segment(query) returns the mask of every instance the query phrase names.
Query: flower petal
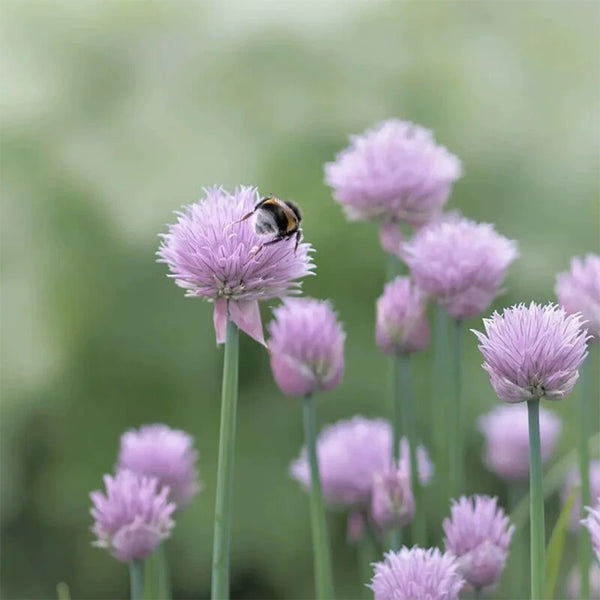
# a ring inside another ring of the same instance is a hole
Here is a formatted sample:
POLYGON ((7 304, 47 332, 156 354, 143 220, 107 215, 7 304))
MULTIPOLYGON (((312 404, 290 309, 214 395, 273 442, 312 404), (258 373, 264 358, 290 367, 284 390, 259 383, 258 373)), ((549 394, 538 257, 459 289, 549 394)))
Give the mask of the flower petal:
POLYGON ((231 320, 243 331, 251 337, 266 347, 263 331, 261 317, 257 300, 247 301, 238 301, 230 300, 229 307, 231 320))

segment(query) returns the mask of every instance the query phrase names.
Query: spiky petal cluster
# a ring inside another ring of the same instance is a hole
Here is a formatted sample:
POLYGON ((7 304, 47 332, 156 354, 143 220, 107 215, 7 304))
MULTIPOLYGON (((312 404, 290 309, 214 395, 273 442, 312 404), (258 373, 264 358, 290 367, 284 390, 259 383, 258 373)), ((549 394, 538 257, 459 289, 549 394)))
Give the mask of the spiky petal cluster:
POLYGON ((588 529, 588 530, 593 548, 596 554, 598 561, 600 561, 600 496, 597 496, 594 507, 586 507, 588 514, 586 518, 580 522, 588 529))
POLYGON ((473 330, 479 341, 479 348, 485 360, 482 367, 488 372, 493 389, 501 400, 512 403, 544 398, 555 400, 562 399, 571 392, 579 376, 578 370, 587 354, 586 334, 579 315, 567 315, 564 310, 553 304, 543 306, 532 302, 529 306, 522 304, 505 309, 501 315, 496 312, 488 319, 483 320, 486 334, 473 330))
MULTIPOLYGON (((371 501, 374 474, 387 472, 391 464, 392 431, 389 422, 379 419, 367 419, 358 415, 349 420, 344 420, 325 427, 318 437, 317 444, 317 452, 324 497, 329 503, 368 509, 371 501)), ((305 448, 303 448, 299 458, 291 464, 291 475, 307 490, 310 486, 310 474, 305 448)), ((424 447, 418 446, 417 453, 419 477, 422 485, 427 485, 433 474, 433 467, 424 447)), ((410 474, 408 442, 403 438, 400 448, 400 467, 410 474)))
POLYGON ((232 194, 221 188, 205 189, 205 197, 196 203, 186 207, 179 213, 177 222, 169 226, 169 232, 165 234, 158 252, 159 261, 167 264, 177 285, 187 290, 187 296, 198 297, 214 302, 214 321, 218 344, 225 341, 227 314, 240 329, 264 344, 258 301, 297 293, 300 284, 297 280, 311 273, 313 265, 309 256, 310 246, 302 242, 295 252, 293 241, 285 241, 258 249, 265 240, 256 234, 250 220, 238 222, 253 209, 259 197, 256 188, 240 187, 232 194))
POLYGON ((380 530, 396 529, 407 525, 414 517, 415 505, 407 470, 403 467, 399 468, 391 467, 386 471, 374 474, 371 508, 371 517, 380 530))
POLYGON ((120 470, 115 477, 108 475, 104 477, 106 493, 95 491, 90 494, 93 505, 91 513, 95 521, 92 530, 97 537, 95 545, 108 549, 115 558, 123 563, 146 557, 169 535, 175 524, 171 517, 176 508, 175 504, 168 501, 169 487, 160 488, 158 480, 125 470, 120 470))
POLYGON ((454 318, 461 319, 477 316, 486 310, 500 291, 508 268, 518 255, 517 244, 497 233, 492 224, 480 223, 456 216, 452 218, 437 220, 421 230, 403 249, 404 259, 411 269, 411 274, 417 284, 432 297, 454 318))
POLYGON ((501 508, 497 507, 497 498, 481 495, 476 495, 471 497, 461 497, 458 502, 454 502, 451 508, 451 517, 444 520, 443 525, 446 550, 457 557, 460 571, 467 582, 477 590, 492 585, 498 581, 505 567, 510 541, 514 530, 501 508))
MULTIPOLYGON (((529 437, 527 408, 525 404, 501 405, 479 418, 479 428, 485 436, 485 442, 484 461, 489 469, 508 482, 518 482, 527 481, 529 476, 529 437)), ((539 415, 539 420, 541 443, 541 454, 542 462, 546 463, 554 452, 562 427, 560 418, 552 412, 540 406, 539 415)))
POLYGON ((382 350, 389 354, 406 354, 423 350, 429 342, 430 332, 426 314, 424 294, 414 284, 408 277, 398 277, 385 286, 383 294, 377 301, 376 334, 376 342, 382 350))
POLYGON ((350 146, 337 155, 335 161, 325 165, 325 181, 333 189, 334 198, 343 206, 348 217, 353 220, 368 220, 405 222, 413 226, 423 225, 439 212, 447 200, 453 183, 461 176, 461 162, 441 146, 437 145, 431 131, 409 122, 392 119, 381 123, 361 135, 350 137, 350 146))
POLYGON ((585 326, 596 342, 600 339, 600 256, 593 254, 589 254, 582 259, 576 257, 572 259, 570 272, 561 273, 557 277, 555 291, 559 302, 566 312, 572 314, 580 312, 585 322, 585 326))
MULTIPOLYGON (((592 460, 589 464, 589 473, 590 497, 593 499, 600 497, 600 460, 592 460)), ((574 467, 567 475, 561 494, 561 498, 563 506, 567 501, 573 489, 581 485, 581 481, 579 468, 574 467)), ((580 524, 581 506, 581 493, 578 488, 575 495, 569 520, 569 528, 574 532, 578 530, 580 524)))
POLYGON ((306 298, 285 299, 283 304, 274 310, 274 319, 268 326, 270 337, 268 345, 273 375, 278 385, 286 395, 301 396, 320 390, 331 390, 339 384, 343 376, 344 368, 344 348, 345 334, 329 302, 306 298))
POLYGON ((374 593, 375 600, 457 600, 460 592, 465 582, 458 570, 458 564, 454 557, 448 553, 443 554, 436 548, 424 549, 417 547, 410 548, 404 547, 397 552, 389 552, 384 555, 384 560, 374 565, 375 573, 370 586, 374 593))
POLYGON ((192 437, 183 431, 172 429, 163 424, 156 424, 143 426, 138 430, 133 429, 126 432, 121 436, 118 463, 118 469, 126 469, 144 475, 158 479, 160 485, 170 487, 170 500, 176 504, 178 508, 184 507, 201 488, 196 469, 198 454, 194 449, 194 441, 192 437))

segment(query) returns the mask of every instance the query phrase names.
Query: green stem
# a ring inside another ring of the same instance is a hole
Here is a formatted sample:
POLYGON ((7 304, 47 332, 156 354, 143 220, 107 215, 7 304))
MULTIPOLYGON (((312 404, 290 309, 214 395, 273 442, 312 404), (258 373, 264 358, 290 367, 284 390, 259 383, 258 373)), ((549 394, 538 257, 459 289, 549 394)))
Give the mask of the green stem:
POLYGON ((238 386, 239 342, 239 332, 237 327, 232 321, 228 320, 225 348, 222 387, 220 432, 218 458, 216 499, 214 527, 211 600, 225 600, 229 595, 229 564, 233 477, 235 434, 238 386))
POLYGON ((417 449, 417 437, 410 358, 407 354, 400 357, 400 377, 404 387, 404 393, 401 397, 400 408, 402 427, 402 432, 407 438, 409 450, 409 460, 411 476, 411 487, 415 504, 415 515, 411 523, 412 543, 425 547, 425 520, 424 507, 421 501, 421 489, 418 474, 417 449))
POLYGON ((166 541, 163 541, 155 550, 157 562, 157 585, 159 597, 162 600, 170 600, 171 596, 170 581, 168 563, 166 549, 166 541))
MULTIPOLYGON (((389 358, 390 380, 391 414, 392 412, 392 441, 391 456, 394 464, 398 465, 400 452, 400 444, 402 421, 402 410, 401 412, 402 399, 400 365, 400 357, 395 355, 389 358)), ((389 546, 391 550, 399 550, 402 544, 401 533, 399 530, 391 530, 388 532, 389 546)))
MULTIPOLYGON (((580 395, 580 423, 579 444, 579 465, 581 484, 581 518, 585 517, 585 506, 591 506, 589 469, 590 460, 588 444, 588 440, 591 434, 590 427, 593 416, 592 410, 592 371, 591 356, 588 356, 581 368, 582 376, 582 383, 580 395)), ((591 547, 588 535, 580 528, 578 536, 578 553, 581 578, 581 600, 589 600, 590 594, 590 581, 589 576, 591 557, 591 547)))
POLYGON ((359 543, 358 548, 359 571, 361 580, 360 585, 363 591, 362 598, 372 598, 372 591, 365 585, 370 583, 373 577, 373 569, 372 564, 379 559, 379 553, 377 541, 374 536, 370 527, 367 523, 368 515, 365 515, 365 532, 359 543))
POLYGON ((529 440, 530 454, 530 541, 531 563, 531 600, 539 600, 543 598, 544 590, 545 566, 545 540, 544 507, 539 422, 539 399, 528 401, 529 440))
MULTIPOLYGON (((434 333, 435 337, 434 358, 434 385, 432 391, 431 405, 430 410, 434 416, 433 425, 433 432, 435 445, 436 463, 440 473, 446 472, 448 464, 446 442, 447 412, 447 403, 443 400, 448 394, 448 368, 447 359, 449 351, 448 328, 447 315, 440 306, 435 306, 435 312, 434 333)), ((448 497, 444 493, 444 498, 448 497)))
POLYGON ((462 320, 455 320, 453 330, 452 350, 453 380, 453 391, 452 404, 449 408, 448 431, 449 454, 450 464, 449 471, 451 496, 457 499, 461 492, 463 484, 463 465, 461 405, 461 393, 462 341, 462 320))
POLYGON ((333 587, 331 561, 328 535, 316 448, 316 431, 314 402, 311 395, 306 395, 304 402, 304 421, 305 441, 309 459, 311 480, 310 493, 310 506, 315 576, 316 594, 317 600, 331 600, 333 596, 333 587))
POLYGON ((143 600, 144 596, 143 590, 144 588, 144 562, 141 560, 134 560, 130 562, 130 596, 131 600, 143 600))

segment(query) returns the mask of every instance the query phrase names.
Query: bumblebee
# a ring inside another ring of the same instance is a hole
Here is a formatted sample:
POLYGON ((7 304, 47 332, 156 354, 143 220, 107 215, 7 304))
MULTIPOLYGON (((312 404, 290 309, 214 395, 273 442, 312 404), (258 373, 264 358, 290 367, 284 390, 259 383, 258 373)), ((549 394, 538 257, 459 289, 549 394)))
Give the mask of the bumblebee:
POLYGON ((253 224, 255 232, 260 236, 273 236, 272 239, 260 245, 254 254, 256 254, 264 247, 290 239, 295 236, 295 253, 302 238, 301 222, 302 216, 300 209, 296 204, 288 200, 281 200, 272 196, 267 196, 259 201, 253 210, 240 219, 239 223, 253 216, 253 224))

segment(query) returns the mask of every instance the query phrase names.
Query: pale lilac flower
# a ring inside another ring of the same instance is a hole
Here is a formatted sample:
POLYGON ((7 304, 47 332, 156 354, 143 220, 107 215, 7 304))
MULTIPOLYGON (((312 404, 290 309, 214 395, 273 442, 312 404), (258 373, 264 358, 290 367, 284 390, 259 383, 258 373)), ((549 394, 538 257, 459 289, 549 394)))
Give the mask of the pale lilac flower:
MULTIPOLYGON (((318 437, 317 444, 317 454, 324 498, 329 503, 368 509, 371 501, 374 474, 386 472, 391 466, 392 429, 387 421, 380 419, 367 419, 358 415, 349 420, 344 420, 325 427, 318 437)), ((303 448, 298 459, 291 464, 290 473, 305 489, 310 489, 310 473, 305 448, 303 448)), ((422 485, 428 485, 433 474, 433 466, 424 447, 418 446, 417 451, 419 478, 422 485)), ((404 468, 410 475, 408 442, 404 438, 400 445, 400 468, 404 468)))
POLYGON ((600 494, 596 499, 594 507, 586 507, 588 514, 586 518, 581 521, 581 522, 588 530, 591 542, 597 558, 600 562, 600 494))
POLYGON ((511 538, 515 528, 509 525, 509 520, 502 509, 497 506, 497 498, 481 495, 476 495, 468 498, 464 496, 451 506, 451 518, 446 518, 443 523, 446 550, 457 557, 460 572, 468 583, 476 589, 491 586, 498 581, 505 567, 511 538))
POLYGON ((492 386, 500 399, 510 403, 546 398, 550 400, 558 400, 567 396, 572 390, 579 376, 578 369, 587 355, 586 332, 581 327, 580 315, 566 315, 564 310, 553 304, 542 306, 533 302, 528 306, 521 304, 505 309, 501 315, 496 312, 488 319, 484 319, 485 334, 472 330, 479 340, 479 348, 485 360, 483 367, 489 374, 492 386))
POLYGON ((423 350, 429 342, 430 333, 425 306, 425 298, 423 294, 408 277, 398 277, 385 286, 383 294, 377 301, 376 336, 377 343, 382 350, 389 354, 406 354, 423 350))
POLYGON ((458 570, 458 564, 453 556, 448 553, 443 554, 436 548, 424 549, 417 547, 410 548, 404 547, 397 552, 389 552, 384 555, 384 560, 374 565, 375 573, 370 586, 374 593, 375 600, 458 600, 459 594, 465 582, 458 570))
POLYGON ((371 515, 374 523, 383 531, 403 527, 411 521, 414 515, 415 507, 408 471, 404 465, 400 468, 390 467, 385 471, 373 475, 373 487, 371 505, 371 515))
POLYGON ((403 248, 403 256, 417 285, 436 300, 454 319, 463 319, 476 316, 487 310, 494 299, 500 292, 509 266, 518 255, 516 243, 497 233, 492 224, 476 222, 457 216, 450 218, 437 220, 421 230, 403 248))
POLYGON ((120 470, 115 477, 106 474, 104 478, 106 494, 96 490, 90 494, 93 505, 91 513, 95 521, 92 531, 98 538, 94 545, 105 548, 119 561, 128 562, 146 557, 165 539, 169 537, 174 524, 171 517, 176 508, 175 504, 168 501, 169 488, 165 486, 160 489, 158 479, 146 477, 126 470, 120 470))
MULTIPOLYGON (((581 600, 581 580, 579 568, 575 567, 570 572, 567 582, 567 590, 568 598, 572 600, 581 600)), ((590 594, 589 598, 594 599, 600 599, 600 566, 597 562, 590 565, 589 575, 590 589, 590 594)))
POLYGON ((576 257, 572 259, 570 272, 560 273, 557 277, 555 291, 560 304, 568 314, 580 313, 585 321, 584 326, 597 342, 600 338, 600 256, 593 254, 589 254, 582 259, 576 257))
POLYGON ((144 475, 157 478, 161 486, 168 486, 170 490, 169 499, 181 508, 188 504, 192 498, 201 488, 196 469, 198 454, 194 449, 192 436, 182 431, 173 429, 161 424, 143 426, 138 430, 133 429, 126 432, 121 436, 120 449, 117 468, 129 470, 144 475))
POLYGON ((359 136, 350 136, 350 146, 337 155, 335 161, 325 165, 325 181, 333 190, 334 197, 343 207, 348 217, 353 220, 373 220, 381 222, 405 222, 413 226, 422 225, 438 214, 447 200, 453 184, 461 175, 461 164, 458 158, 436 143, 431 131, 409 122, 392 119, 381 123, 359 136))
POLYGON ((205 198, 184 208, 178 215, 177 223, 170 225, 158 251, 159 261, 167 264, 177 285, 187 290, 186 296, 203 298, 214 303, 214 322, 218 344, 225 342, 227 315, 241 329, 259 342, 264 344, 258 301, 298 293, 300 284, 297 280, 312 273, 313 266, 309 254, 311 246, 302 242, 295 251, 294 242, 286 241, 264 247, 257 252, 264 240, 256 234, 250 220, 239 222, 252 209, 259 198, 256 188, 241 187, 232 194, 221 188, 205 189, 205 198))
MULTIPOLYGON (((529 437, 527 408, 525 404, 500 405, 479 419, 479 428, 485 436, 485 450, 484 461, 488 468, 508 482, 518 482, 527 481, 529 477, 529 437)), ((541 458, 543 465, 550 459, 556 447, 562 428, 561 420, 557 415, 541 406, 539 412, 539 420, 541 443, 541 458)))
POLYGON ((348 515, 347 520, 347 528, 346 539, 348 543, 354 544, 359 542, 363 538, 366 529, 363 514, 360 510, 351 510, 348 515))
POLYGON ((329 302, 306 298, 286 299, 283 304, 273 311, 275 319, 268 326, 270 337, 268 345, 273 375, 280 389, 287 395, 300 396, 320 390, 331 390, 339 384, 343 376, 344 368, 344 348, 345 334, 329 302))
MULTIPOLYGON (((592 499, 600 497, 600 460, 592 460, 589 464, 589 472, 590 496, 592 499)), ((573 467, 566 477, 565 483, 561 492, 561 498, 563 506, 567 501, 573 489, 581 484, 579 467, 573 467)), ((575 495, 569 520, 569 524, 571 532, 576 532, 579 528, 580 524, 581 506, 581 494, 579 489, 575 495)))

